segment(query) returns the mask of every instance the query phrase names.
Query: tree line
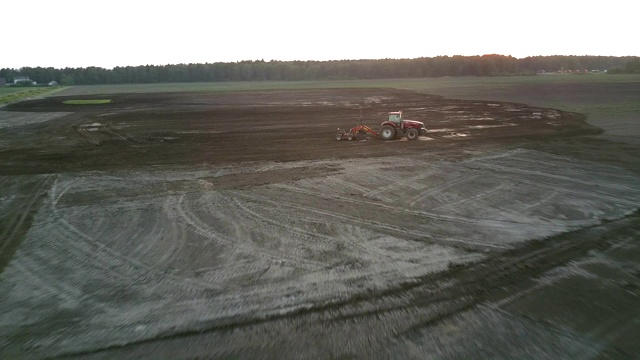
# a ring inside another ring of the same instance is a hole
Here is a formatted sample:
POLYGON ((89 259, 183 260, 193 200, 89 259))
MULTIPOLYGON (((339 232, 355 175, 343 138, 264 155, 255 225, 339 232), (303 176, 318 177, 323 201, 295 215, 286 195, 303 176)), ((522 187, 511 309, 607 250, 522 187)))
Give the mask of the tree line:
POLYGON ((623 72, 640 61, 639 57, 583 56, 538 56, 519 59, 511 56, 495 55, 484 55, 480 56, 441 56, 428 58, 363 60, 309 61, 251 61, 129 66, 107 69, 99 67, 76 68, 28 67, 18 69, 0 68, 0 78, 4 78, 11 84, 15 76, 29 76, 31 80, 41 83, 57 82, 62 85, 117 84, 142 83, 191 82, 250 81, 289 81, 312 80, 412 78, 451 76, 478 76, 523 75, 564 70, 583 71, 616 69, 623 72))

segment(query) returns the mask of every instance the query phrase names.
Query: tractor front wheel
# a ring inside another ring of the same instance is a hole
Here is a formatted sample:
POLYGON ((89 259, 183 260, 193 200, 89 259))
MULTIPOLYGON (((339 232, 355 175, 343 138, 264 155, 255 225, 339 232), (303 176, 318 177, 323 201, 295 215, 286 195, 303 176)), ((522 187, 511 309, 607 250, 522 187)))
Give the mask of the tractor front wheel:
POLYGON ((396 134, 396 130, 393 126, 389 125, 385 125, 383 126, 382 126, 380 131, 380 135, 383 140, 390 140, 394 138, 396 134))
POLYGON ((419 134, 418 130, 414 128, 411 128, 407 130, 406 135, 407 139, 410 140, 415 140, 418 138, 419 134))

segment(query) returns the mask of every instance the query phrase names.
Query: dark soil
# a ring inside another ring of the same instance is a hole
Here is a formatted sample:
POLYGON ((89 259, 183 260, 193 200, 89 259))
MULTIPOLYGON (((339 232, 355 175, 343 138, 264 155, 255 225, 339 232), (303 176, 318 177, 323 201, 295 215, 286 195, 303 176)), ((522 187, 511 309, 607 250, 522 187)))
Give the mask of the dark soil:
POLYGON ((43 173, 66 171, 112 169, 156 165, 182 165, 255 161, 287 161, 317 159, 343 159, 416 153, 429 153, 456 148, 485 146, 496 147, 541 137, 600 133, 598 129, 585 123, 583 115, 560 112, 514 104, 501 104, 493 102, 452 100, 400 90, 349 89, 345 90, 320 90, 249 92, 228 94, 121 94, 108 96, 113 103, 101 105, 66 105, 62 102, 69 97, 53 97, 14 104, 7 107, 6 111, 57 112, 74 112, 60 119, 18 128, 0 129, 0 134, 10 140, 10 146, 0 149, 0 174, 43 173), (389 111, 404 110, 407 118, 424 122, 431 137, 439 141, 392 141, 393 146, 384 141, 338 142, 334 139, 336 128, 351 128, 360 121, 360 109, 363 109, 363 122, 376 130, 389 111))

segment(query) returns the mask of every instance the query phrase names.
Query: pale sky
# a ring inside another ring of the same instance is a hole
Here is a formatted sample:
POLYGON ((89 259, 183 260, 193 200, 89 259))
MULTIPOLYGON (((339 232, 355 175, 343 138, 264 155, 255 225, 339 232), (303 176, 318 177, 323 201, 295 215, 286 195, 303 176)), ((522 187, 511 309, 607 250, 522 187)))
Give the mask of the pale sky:
POLYGON ((0 68, 19 68, 25 66, 79 67, 96 66, 108 68, 131 65, 230 62, 245 60, 329 60, 432 57, 442 55, 473 55, 494 54, 511 55, 519 58, 538 55, 581 55, 640 56, 640 47, 637 37, 637 3, 633 0, 612 0, 600 2, 564 0, 504 1, 495 0, 475 1, 466 0, 414 1, 399 0, 377 1, 324 0, 320 1, 255 0, 205 1, 183 0, 179 1, 113 0, 104 1, 46 0, 3 0, 0 6, 4 47, 0 54, 0 68))

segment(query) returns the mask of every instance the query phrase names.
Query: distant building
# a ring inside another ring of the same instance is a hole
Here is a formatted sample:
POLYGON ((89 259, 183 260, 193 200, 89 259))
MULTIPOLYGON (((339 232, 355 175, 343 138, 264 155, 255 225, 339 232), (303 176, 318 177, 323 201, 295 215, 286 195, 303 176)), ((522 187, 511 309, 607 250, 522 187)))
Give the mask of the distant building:
POLYGON ((7 85, 6 79, 4 78, 0 78, 0 86, 4 86, 7 85))
POLYGON ((58 86, 58 82, 54 80, 54 81, 49 82, 48 85, 49 86, 58 86))
POLYGON ((27 76, 15 76, 14 79, 14 84, 16 84, 22 82, 32 82, 32 80, 27 76))
POLYGON ((17 84, 23 82, 29 82, 33 84, 33 85, 37 85, 37 83, 36 81, 32 81, 28 76, 17 76, 15 77, 14 78, 14 84, 17 84))

